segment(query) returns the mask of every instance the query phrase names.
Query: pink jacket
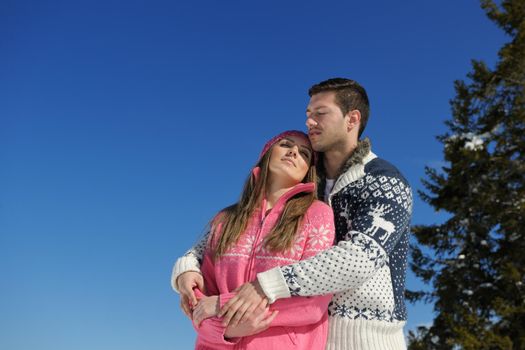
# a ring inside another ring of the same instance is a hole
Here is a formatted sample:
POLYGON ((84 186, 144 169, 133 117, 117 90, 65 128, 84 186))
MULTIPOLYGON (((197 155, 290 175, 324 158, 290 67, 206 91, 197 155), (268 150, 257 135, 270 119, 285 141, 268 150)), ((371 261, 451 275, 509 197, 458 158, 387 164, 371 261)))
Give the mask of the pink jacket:
MULTIPOLYGON (((255 279, 257 273, 265 271, 274 267, 289 264, 312 256, 332 246, 334 239, 334 230, 333 213, 330 207, 319 201, 315 201, 307 211, 292 248, 284 252, 274 253, 266 250, 262 244, 265 237, 276 224, 288 199, 300 192, 312 192, 315 188, 313 183, 306 184, 300 183, 282 196, 268 214, 264 216, 267 201, 263 201, 261 210, 257 211, 237 244, 225 253, 218 261, 214 262, 209 250, 205 252, 201 268, 209 295, 219 295, 221 307, 235 294, 231 292, 244 283, 255 279)), ((255 335, 226 341, 224 337, 225 328, 221 324, 221 319, 215 317, 204 320, 196 330, 198 334, 196 349, 304 349, 312 350, 325 348, 328 328, 327 307, 332 295, 313 297, 297 297, 279 300, 271 305, 271 310, 280 310, 269 329, 255 335)))

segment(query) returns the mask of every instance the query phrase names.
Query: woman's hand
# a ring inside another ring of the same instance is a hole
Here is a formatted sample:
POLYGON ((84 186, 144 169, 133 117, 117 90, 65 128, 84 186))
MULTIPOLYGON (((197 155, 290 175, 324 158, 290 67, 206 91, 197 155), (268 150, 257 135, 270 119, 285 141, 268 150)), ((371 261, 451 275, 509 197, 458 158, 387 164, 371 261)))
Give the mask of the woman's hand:
POLYGON ((219 296, 212 296, 210 297, 202 297, 197 303, 193 310, 193 321, 196 325, 198 327, 203 320, 213 317, 217 315, 219 310, 219 296))
POLYGON ((193 271, 189 271, 184 273, 179 276, 176 281, 180 294, 180 306, 181 308, 188 318, 192 319, 192 309, 198 302, 193 289, 197 288, 204 292, 204 283, 203 276, 199 273, 193 271))

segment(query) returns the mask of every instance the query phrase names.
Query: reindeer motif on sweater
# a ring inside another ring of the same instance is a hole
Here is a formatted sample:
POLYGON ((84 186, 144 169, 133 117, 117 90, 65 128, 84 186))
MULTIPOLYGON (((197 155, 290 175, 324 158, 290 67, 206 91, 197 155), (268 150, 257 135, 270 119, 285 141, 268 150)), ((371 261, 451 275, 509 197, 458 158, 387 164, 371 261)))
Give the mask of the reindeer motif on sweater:
POLYGON ((375 203, 374 205, 370 205, 371 212, 369 210, 368 215, 372 217, 372 225, 364 232, 371 236, 375 236, 380 229, 384 231, 383 235, 379 237, 379 239, 383 245, 388 240, 391 235, 396 229, 395 225, 391 222, 385 219, 384 216, 392 211, 390 205, 386 204, 381 204, 375 203))

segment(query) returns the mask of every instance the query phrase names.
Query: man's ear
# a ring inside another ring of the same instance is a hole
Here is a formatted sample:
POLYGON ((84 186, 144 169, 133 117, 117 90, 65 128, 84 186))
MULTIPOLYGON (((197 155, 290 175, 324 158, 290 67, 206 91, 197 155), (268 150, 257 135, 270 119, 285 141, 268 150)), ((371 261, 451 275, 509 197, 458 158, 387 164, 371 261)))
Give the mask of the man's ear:
POLYGON ((347 120, 346 127, 347 125, 347 131, 349 131, 355 128, 359 128, 360 123, 361 119, 361 114, 359 110, 351 110, 346 114, 347 120))

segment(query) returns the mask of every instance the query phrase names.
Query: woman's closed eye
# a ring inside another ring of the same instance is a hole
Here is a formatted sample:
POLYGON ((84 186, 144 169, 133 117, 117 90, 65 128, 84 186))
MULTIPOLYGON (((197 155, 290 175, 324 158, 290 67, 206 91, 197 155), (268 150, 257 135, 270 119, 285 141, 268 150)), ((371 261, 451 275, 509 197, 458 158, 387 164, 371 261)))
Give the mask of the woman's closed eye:
MULTIPOLYGON (((309 161, 311 158, 312 156, 311 151, 303 147, 298 147, 300 148, 299 153, 306 161, 309 161)), ((285 142, 280 143, 280 146, 284 148, 291 148, 296 145, 295 144, 288 141, 283 141, 285 142)))
POLYGON ((302 158, 306 158, 304 159, 309 160, 311 156, 311 153, 309 151, 303 150, 299 153, 304 157, 302 158))

